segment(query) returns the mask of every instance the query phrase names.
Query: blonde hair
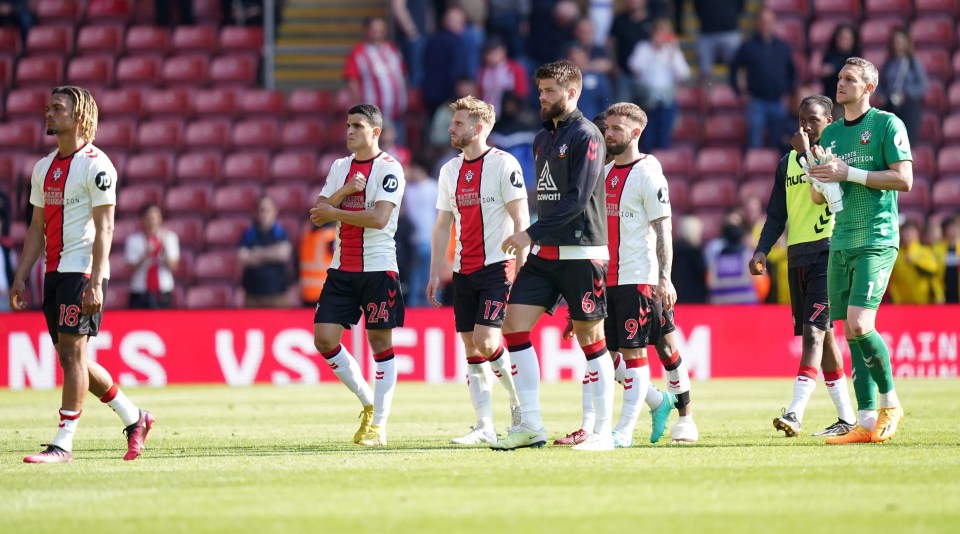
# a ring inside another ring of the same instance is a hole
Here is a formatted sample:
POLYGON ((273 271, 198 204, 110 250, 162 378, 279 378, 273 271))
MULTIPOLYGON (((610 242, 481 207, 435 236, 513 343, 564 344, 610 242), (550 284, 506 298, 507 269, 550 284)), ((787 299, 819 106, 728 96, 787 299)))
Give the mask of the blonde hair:
POLYGON ((59 86, 52 90, 52 95, 60 94, 65 95, 71 98, 73 105, 73 115, 79 126, 78 133, 79 137, 88 143, 94 140, 98 124, 98 107, 93 97, 89 91, 83 88, 76 86, 59 86))
POLYGON ((621 102, 611 105, 605 112, 606 116, 617 116, 624 117, 637 122, 641 130, 644 129, 648 121, 646 113, 638 105, 627 102, 621 102))
POLYGON ((492 128, 495 122, 495 111, 492 105, 482 100, 471 95, 468 95, 457 100, 448 106, 454 112, 464 110, 468 112, 468 116, 476 122, 480 122, 492 128))

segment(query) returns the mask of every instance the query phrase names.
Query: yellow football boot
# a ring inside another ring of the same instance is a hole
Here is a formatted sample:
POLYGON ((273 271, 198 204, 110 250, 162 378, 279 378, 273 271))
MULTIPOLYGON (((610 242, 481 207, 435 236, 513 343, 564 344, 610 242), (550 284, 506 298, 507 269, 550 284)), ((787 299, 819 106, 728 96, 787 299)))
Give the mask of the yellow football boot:
POLYGON ((860 425, 855 425, 849 432, 843 435, 830 437, 824 442, 827 444, 844 444, 869 443, 872 441, 871 436, 872 432, 868 429, 860 425))
POLYGON ((361 439, 369 432, 373 416, 373 405, 369 406, 365 406, 359 416, 360 422, 360 427, 356 432, 353 440, 355 444, 360 444, 361 439))
POLYGON ((899 425, 902 421, 904 417, 904 410, 900 407, 890 407, 888 408, 880 408, 878 411, 878 417, 876 425, 871 437, 872 442, 878 443, 883 442, 894 437, 899 425))

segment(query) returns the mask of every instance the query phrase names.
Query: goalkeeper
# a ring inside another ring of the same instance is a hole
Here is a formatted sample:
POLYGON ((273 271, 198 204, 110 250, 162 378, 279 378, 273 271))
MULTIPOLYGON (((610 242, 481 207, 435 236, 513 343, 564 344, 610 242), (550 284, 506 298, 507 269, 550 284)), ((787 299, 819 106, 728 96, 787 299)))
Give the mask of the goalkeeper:
POLYGON ((810 202, 810 183, 805 179, 803 163, 819 161, 810 151, 811 145, 816 147, 822 132, 831 122, 832 101, 826 96, 814 95, 802 99, 799 108, 799 129, 792 139, 793 150, 781 158, 775 174, 774 184, 766 210, 767 216, 749 267, 751 274, 762 275, 767 269, 767 255, 788 224, 788 279, 795 336, 802 336, 802 352, 799 368, 794 383, 792 401, 780 416, 773 419, 773 426, 790 437, 799 436, 806 406, 815 388, 818 372, 822 365, 825 386, 838 411, 838 420, 814 436, 837 436, 845 434, 854 426, 854 413, 850 402, 840 349, 834 337, 829 314, 827 287, 827 274, 830 240, 834 225, 834 215, 828 205, 817 205, 810 202))

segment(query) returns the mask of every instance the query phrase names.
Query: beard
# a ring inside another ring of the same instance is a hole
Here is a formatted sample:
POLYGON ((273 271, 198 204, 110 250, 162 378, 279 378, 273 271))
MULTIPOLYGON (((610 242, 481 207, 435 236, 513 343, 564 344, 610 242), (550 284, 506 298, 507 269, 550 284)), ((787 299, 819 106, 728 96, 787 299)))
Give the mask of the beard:
POLYGON ((540 116, 543 121, 549 121, 560 117, 564 114, 565 110, 562 102, 557 102, 549 105, 546 108, 541 105, 540 116))
POLYGON ((455 149, 461 150, 470 144, 472 140, 471 136, 465 135, 451 135, 451 144, 455 149))
POLYGON ((53 128, 47 128, 46 131, 46 135, 56 135, 57 133, 57 131, 53 128))
POLYGON ((606 152, 608 156, 616 156, 621 154, 625 152, 630 145, 629 141, 616 144, 612 144, 608 142, 606 145, 606 152))

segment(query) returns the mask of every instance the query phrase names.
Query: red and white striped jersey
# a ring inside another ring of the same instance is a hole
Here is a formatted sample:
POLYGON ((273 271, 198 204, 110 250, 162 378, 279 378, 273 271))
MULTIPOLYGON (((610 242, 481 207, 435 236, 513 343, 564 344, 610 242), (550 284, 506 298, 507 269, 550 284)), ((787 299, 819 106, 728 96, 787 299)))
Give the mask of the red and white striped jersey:
MULTIPOLYGON (((116 204, 117 172, 106 154, 89 142, 68 157, 60 158, 56 151, 41 159, 35 166, 32 175, 30 201, 32 205, 43 210, 45 220, 46 248, 46 272, 92 273, 93 247, 96 232, 92 212, 94 207, 116 204)), ((109 264, 103 277, 110 278, 109 264)))
POLYGON ((658 280, 658 261, 656 255, 656 236, 650 222, 671 215, 668 185, 659 162, 653 155, 642 155, 640 159, 628 164, 620 166, 611 163, 606 166, 605 188, 608 229, 608 246, 610 258, 607 274, 607 286, 635 284, 656 284, 658 280))
POLYGON ((462 153, 444 164, 439 174, 437 209, 453 212, 456 228, 456 250, 453 271, 463 274, 469 274, 491 264, 514 258, 514 254, 507 254, 501 250, 502 241, 520 229, 515 229, 506 207, 512 201, 526 198, 527 194, 519 162, 510 154, 492 147, 476 160, 465 160, 462 153))
POLYGON ((356 160, 354 155, 336 160, 332 166, 320 195, 329 198, 343 186, 349 178, 360 172, 367 180, 365 190, 345 198, 339 208, 346 211, 360 211, 373 209, 378 201, 387 201, 395 206, 384 229, 366 228, 338 222, 335 252, 330 267, 350 272, 398 271, 395 235, 405 183, 403 170, 399 162, 384 151, 377 156, 365 161, 356 160))
POLYGON ((406 111, 408 103, 405 76, 405 68, 401 54, 391 42, 385 42, 376 44, 364 42, 356 45, 347 56, 344 66, 344 77, 348 80, 358 80, 363 102, 372 103, 379 107, 384 117, 395 118, 402 116, 406 111))

